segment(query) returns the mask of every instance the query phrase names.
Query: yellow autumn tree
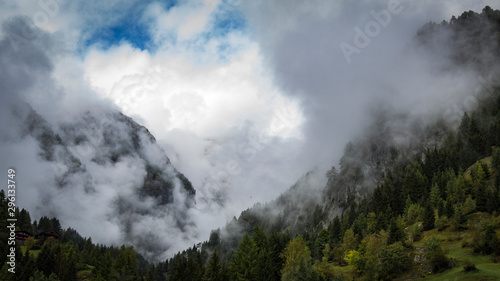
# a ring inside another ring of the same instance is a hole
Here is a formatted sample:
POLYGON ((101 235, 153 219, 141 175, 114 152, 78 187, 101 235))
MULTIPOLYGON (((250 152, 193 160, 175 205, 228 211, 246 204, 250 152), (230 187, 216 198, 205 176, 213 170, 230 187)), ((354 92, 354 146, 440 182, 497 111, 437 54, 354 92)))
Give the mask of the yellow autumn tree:
POLYGON ((281 271, 282 275, 281 280, 285 281, 298 280, 319 280, 319 276, 316 270, 311 263, 311 253, 305 242, 301 236, 297 236, 297 237, 290 241, 284 251, 281 255, 285 262, 281 271))

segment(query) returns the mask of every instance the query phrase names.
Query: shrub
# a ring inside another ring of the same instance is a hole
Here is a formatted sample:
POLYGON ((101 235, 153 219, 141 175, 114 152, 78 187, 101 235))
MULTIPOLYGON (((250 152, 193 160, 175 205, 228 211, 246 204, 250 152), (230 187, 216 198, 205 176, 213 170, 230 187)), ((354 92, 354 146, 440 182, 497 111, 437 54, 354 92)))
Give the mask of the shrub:
POLYGON ((444 216, 439 216, 439 217, 435 222, 435 227, 439 230, 437 231, 442 231, 448 227, 449 225, 449 221, 447 216, 443 215, 444 216))
POLYGON ((477 269, 475 265, 472 261, 468 260, 465 260, 463 268, 464 268, 464 271, 469 272, 477 271, 477 269))
POLYGON ((412 261, 401 242, 397 242, 388 246, 381 251, 380 255, 381 267, 383 273, 387 275, 386 277, 389 278, 395 274, 401 273, 409 270, 412 266, 412 261))
POLYGON ((462 248, 470 247, 474 246, 467 240, 463 241, 461 247, 462 245, 462 248))
POLYGON ((463 213, 466 215, 472 213, 476 208, 476 204, 475 200, 472 199, 471 195, 469 195, 466 200, 462 206, 463 213))
POLYGON ((421 232, 421 228, 418 222, 417 222, 408 227, 407 230, 409 237, 409 239, 413 242, 418 241, 420 240, 422 236, 421 232))
POLYGON ((476 240, 473 246, 474 250, 474 253, 487 255, 490 254, 498 253, 499 251, 499 245, 500 243, 495 230, 493 226, 489 224, 486 228, 485 232, 481 235, 480 239, 476 240))
POLYGON ((445 256, 444 251, 441 245, 443 241, 437 236, 433 235, 425 241, 425 245, 427 250, 426 252, 426 256, 433 271, 434 272, 440 272, 445 270, 445 269, 449 268, 450 264, 449 263, 449 259, 445 256))

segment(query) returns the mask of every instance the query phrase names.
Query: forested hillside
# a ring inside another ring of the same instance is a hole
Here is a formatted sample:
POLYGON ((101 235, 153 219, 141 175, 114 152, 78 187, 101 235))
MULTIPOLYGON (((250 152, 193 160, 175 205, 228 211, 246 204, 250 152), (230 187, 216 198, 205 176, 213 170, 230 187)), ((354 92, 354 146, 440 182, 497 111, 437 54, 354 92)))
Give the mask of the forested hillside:
MULTIPOLYGON (((16 248, 19 274, 6 275, 6 243, 1 243, 2 280, 269 280, 416 280, 421 278, 441 280, 500 280, 500 274, 500 96, 499 78, 500 60, 500 11, 485 7, 480 14, 470 11, 448 21, 427 24, 418 31, 414 39, 415 49, 421 52, 436 53, 436 49, 446 49, 440 53, 443 71, 454 71, 458 68, 470 68, 477 72, 483 82, 477 93, 471 93, 476 103, 460 113, 461 119, 451 118, 447 112, 424 121, 402 113, 381 113, 375 115, 370 129, 362 136, 347 144, 340 162, 318 180, 318 170, 307 173, 289 190, 270 203, 256 205, 228 223, 223 229, 213 230, 208 241, 194 245, 165 261, 153 264, 146 261, 129 246, 111 247, 93 244, 91 238, 83 238, 73 229, 62 230, 57 220, 44 217, 33 223, 26 210, 17 210, 19 228, 35 233, 51 229, 57 230, 62 236, 58 239, 28 239, 16 248)), ((0 227, 6 228, 8 202, 4 193, 0 193, 2 208, 0 227)))
POLYGON ((472 69, 480 74, 481 88, 471 95, 476 103, 459 118, 452 118, 447 111, 429 121, 415 120, 407 114, 382 112, 375 115, 372 125, 367 134, 347 144, 338 170, 335 166, 326 174, 326 184, 320 198, 314 193, 318 183, 311 180, 311 173, 306 175, 278 199, 268 204, 259 204, 244 212, 223 229, 213 231, 209 241, 192 247, 159 265, 167 280, 391 280, 414 280, 428 275, 445 278, 440 272, 451 278, 493 280, 500 278, 500 268, 496 265, 500 252, 498 234, 500 223, 499 211, 500 161, 500 90, 496 82, 500 55, 500 11, 485 7, 481 14, 469 11, 447 22, 426 24, 417 33, 414 44, 417 51, 435 54, 438 47, 442 71, 455 71, 460 67, 472 69))

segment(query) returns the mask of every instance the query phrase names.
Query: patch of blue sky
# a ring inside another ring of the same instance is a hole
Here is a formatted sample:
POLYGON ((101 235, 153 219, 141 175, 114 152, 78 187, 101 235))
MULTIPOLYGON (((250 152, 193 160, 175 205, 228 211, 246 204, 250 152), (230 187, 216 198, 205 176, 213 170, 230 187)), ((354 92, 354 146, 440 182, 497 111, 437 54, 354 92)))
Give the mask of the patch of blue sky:
POLYGON ((244 31, 247 27, 247 23, 243 13, 236 9, 232 9, 222 8, 215 11, 213 15, 213 27, 211 33, 212 36, 224 36, 231 32, 238 31, 244 31))
POLYGON ((245 33, 247 29, 247 22, 242 12, 241 12, 236 9, 230 9, 223 7, 218 9, 211 15, 212 19, 210 25, 209 23, 210 28, 202 33, 193 40, 187 43, 188 46, 198 53, 202 53, 206 47, 211 45, 210 42, 213 41, 219 42, 216 48, 217 55, 216 59, 219 61, 223 61, 230 60, 231 56, 240 50, 240 46, 232 44, 229 38, 228 38, 231 33, 245 33))
POLYGON ((147 0, 139 1, 130 6, 126 11, 120 11, 120 15, 112 15, 118 18, 111 24, 94 29, 86 38, 82 38, 80 51, 82 54, 90 46, 95 46, 101 49, 105 50, 117 45, 127 42, 133 47, 142 50, 154 51, 156 47, 153 41, 150 31, 151 20, 147 20, 143 18, 144 12, 148 5, 155 2, 162 4, 163 8, 167 10, 176 5, 177 0, 165 0, 161 1, 147 0))

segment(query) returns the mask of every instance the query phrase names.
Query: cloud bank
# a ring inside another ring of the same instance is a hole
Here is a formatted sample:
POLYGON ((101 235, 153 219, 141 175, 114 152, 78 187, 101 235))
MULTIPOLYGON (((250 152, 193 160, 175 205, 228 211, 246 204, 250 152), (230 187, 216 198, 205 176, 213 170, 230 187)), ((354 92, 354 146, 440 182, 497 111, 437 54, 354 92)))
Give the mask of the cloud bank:
MULTIPOLYGON (((0 19, 4 24, 2 46, 2 100, 2 142, 3 168, 13 166, 26 171, 27 188, 18 194, 23 206, 36 214, 62 216, 56 208, 34 209, 41 197, 54 196, 62 201, 72 197, 65 193, 40 195, 36 186, 50 185, 44 175, 53 173, 56 168, 36 163, 37 145, 29 138, 17 143, 20 125, 12 106, 24 100, 53 126, 83 114, 90 108, 119 110, 148 128, 176 168, 187 176, 197 191, 196 204, 187 214, 191 222, 189 230, 168 235, 169 244, 178 244, 178 251, 188 245, 207 238, 211 229, 221 226, 233 216, 257 202, 270 201, 291 186, 301 175, 317 166, 325 171, 337 163, 346 142, 362 133, 371 119, 376 108, 413 115, 441 115, 458 103, 462 104, 478 84, 478 74, 467 69, 443 73, 434 56, 418 52, 411 45, 419 27, 431 20, 439 22, 468 10, 480 11, 486 4, 498 9, 494 1, 297 1, 192 1, 177 2, 95 1, 24 1, 1 5, 0 19), (357 48, 349 57, 341 47, 343 43, 357 48), (18 14, 25 18, 8 19, 18 14), (36 28, 30 28, 28 22, 33 22, 36 28)), ((86 235, 98 237, 97 242, 110 243, 123 235, 118 224, 105 226, 111 230, 103 234, 98 228, 82 230, 76 226, 75 217, 70 211, 63 220, 64 227, 71 225, 86 235)), ((99 182, 116 182, 124 174, 133 175, 144 169, 124 162, 120 174, 104 171, 99 182)), ((84 206, 104 205, 95 212, 106 212, 106 199, 115 195, 101 194, 101 201, 87 201, 84 206)), ((140 217, 140 224, 157 224, 158 216, 140 217)), ((174 221, 167 221, 161 230, 168 232, 174 221)), ((90 215, 85 225, 96 224, 90 215)))

